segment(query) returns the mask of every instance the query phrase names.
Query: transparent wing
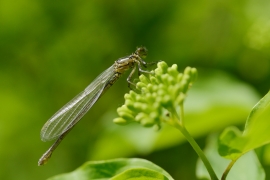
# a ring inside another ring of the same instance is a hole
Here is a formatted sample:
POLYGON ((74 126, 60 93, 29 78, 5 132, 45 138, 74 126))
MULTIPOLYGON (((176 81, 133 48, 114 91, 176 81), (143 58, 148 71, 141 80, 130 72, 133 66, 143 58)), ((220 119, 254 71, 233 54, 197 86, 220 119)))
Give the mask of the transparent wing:
POLYGON ((114 74, 114 65, 112 65, 95 79, 90 85, 85 88, 85 90, 80 93, 58 111, 46 122, 41 130, 41 141, 49 141, 54 139, 58 137, 69 129, 73 127, 85 114, 93 105, 98 99, 102 93, 107 83, 112 77, 114 74))

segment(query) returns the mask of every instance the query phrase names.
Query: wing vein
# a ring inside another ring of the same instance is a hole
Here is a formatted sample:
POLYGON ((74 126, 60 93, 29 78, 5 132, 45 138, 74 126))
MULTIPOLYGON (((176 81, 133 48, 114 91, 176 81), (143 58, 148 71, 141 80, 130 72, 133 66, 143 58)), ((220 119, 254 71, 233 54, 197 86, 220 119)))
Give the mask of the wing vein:
POLYGON ((76 96, 69 102, 65 105, 58 111, 46 122, 41 131, 41 140, 46 141, 52 140, 58 137, 65 132, 74 126, 82 117, 93 105, 98 99, 104 90, 104 88, 109 81, 113 78, 114 72, 114 65, 112 65, 95 79, 92 83, 85 88, 86 89, 76 96))

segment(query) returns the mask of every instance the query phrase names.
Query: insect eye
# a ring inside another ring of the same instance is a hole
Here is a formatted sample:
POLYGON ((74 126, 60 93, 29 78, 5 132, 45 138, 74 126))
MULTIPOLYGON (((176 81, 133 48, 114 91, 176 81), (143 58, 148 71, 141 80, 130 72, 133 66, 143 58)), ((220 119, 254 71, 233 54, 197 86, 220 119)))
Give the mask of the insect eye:
POLYGON ((137 49, 135 53, 141 57, 144 58, 148 55, 147 54, 148 50, 144 47, 141 47, 137 48, 137 49))

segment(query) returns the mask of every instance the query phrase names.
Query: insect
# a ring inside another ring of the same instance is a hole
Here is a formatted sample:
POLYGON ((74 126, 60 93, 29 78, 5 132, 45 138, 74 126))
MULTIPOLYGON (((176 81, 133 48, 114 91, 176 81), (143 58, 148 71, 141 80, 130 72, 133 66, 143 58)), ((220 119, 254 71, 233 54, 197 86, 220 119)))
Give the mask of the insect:
POLYGON ((143 59, 147 56, 147 49, 144 47, 139 47, 135 52, 129 56, 118 59, 115 63, 98 76, 97 78, 80 93, 53 115, 44 125, 41 130, 41 141, 49 141, 57 139, 53 144, 42 156, 38 161, 38 165, 44 165, 48 161, 51 156, 53 152, 64 138, 70 131, 95 103, 107 89, 111 87, 119 78, 123 73, 130 69, 132 69, 130 74, 127 79, 129 88, 131 84, 132 85, 136 85, 131 81, 131 79, 136 70, 137 65, 139 70, 138 71, 140 75, 141 71, 143 73, 150 73, 150 72, 143 70, 141 66, 147 67, 148 64, 153 64, 157 62, 146 63, 143 59))

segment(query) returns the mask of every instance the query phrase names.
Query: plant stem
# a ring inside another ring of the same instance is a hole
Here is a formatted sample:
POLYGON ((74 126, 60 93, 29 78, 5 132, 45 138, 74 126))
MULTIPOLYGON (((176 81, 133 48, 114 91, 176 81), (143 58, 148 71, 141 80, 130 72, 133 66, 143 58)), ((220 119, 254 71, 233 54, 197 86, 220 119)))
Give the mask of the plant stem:
POLYGON ((183 104, 180 104, 180 116, 174 108, 171 109, 172 114, 172 118, 169 122, 168 120, 167 123, 176 128, 180 130, 187 140, 191 145, 203 162, 212 180, 218 180, 218 179, 211 165, 201 149, 193 138, 186 129, 184 125, 184 113, 183 104))
POLYGON ((222 176, 221 180, 225 180, 229 172, 236 161, 237 160, 232 160, 228 166, 227 167, 222 176))
POLYGON ((174 108, 172 108, 172 113, 173 117, 169 123, 170 124, 180 130, 187 140, 191 145, 195 151, 201 159, 205 166, 211 178, 211 180, 218 180, 218 178, 215 173, 211 165, 203 152, 199 146, 193 138, 186 129, 184 125, 184 111, 183 104, 180 104, 180 117, 174 108))
POLYGON ((180 117, 179 122, 180 122, 182 127, 185 127, 184 120, 184 108, 183 101, 180 105, 180 117))
POLYGON ((177 128, 180 130, 187 140, 191 145, 195 151, 201 159, 205 166, 211 178, 211 180, 218 180, 218 178, 215 173, 211 165, 203 152, 196 142, 189 133, 186 129, 186 128, 181 126, 181 125, 178 124, 177 128))

